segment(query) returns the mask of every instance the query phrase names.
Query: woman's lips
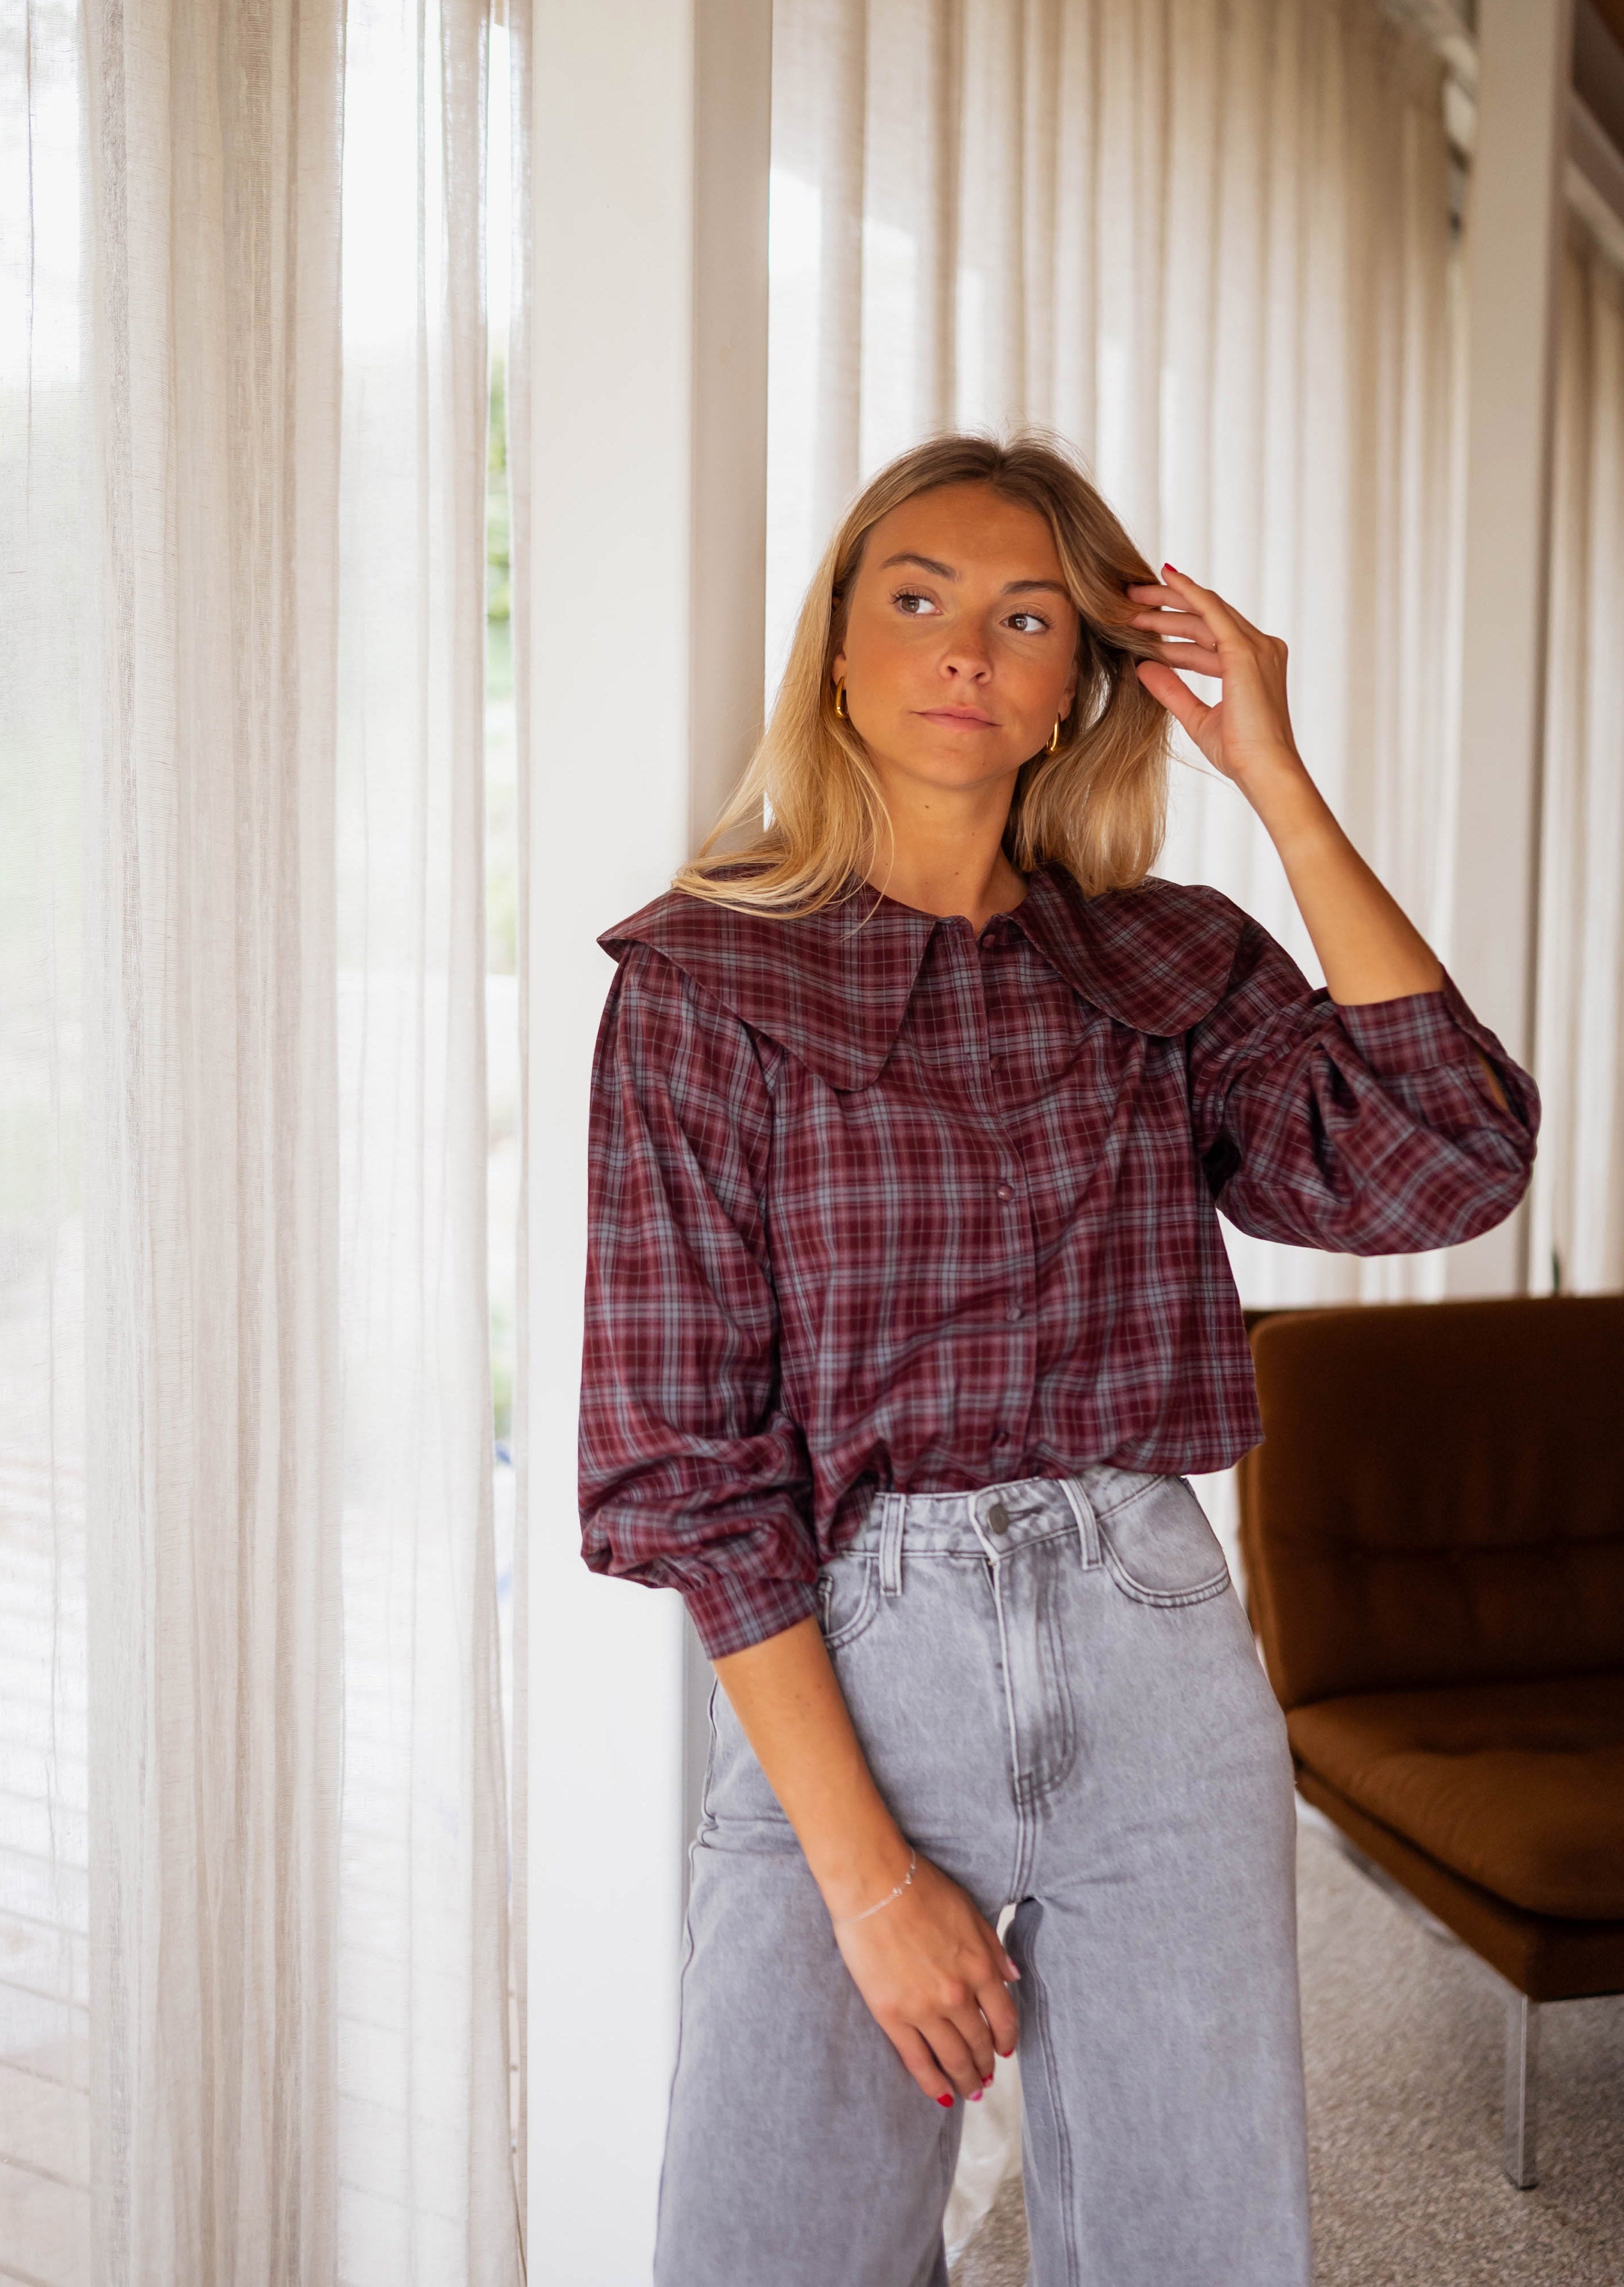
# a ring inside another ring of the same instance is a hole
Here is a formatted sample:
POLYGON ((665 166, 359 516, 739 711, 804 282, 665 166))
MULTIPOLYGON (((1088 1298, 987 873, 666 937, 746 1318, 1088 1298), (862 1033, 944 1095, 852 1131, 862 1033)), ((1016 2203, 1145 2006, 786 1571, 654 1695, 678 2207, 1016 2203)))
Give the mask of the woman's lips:
POLYGON ((922 719, 969 727, 998 727, 994 720, 974 710, 943 708, 919 711, 922 719))

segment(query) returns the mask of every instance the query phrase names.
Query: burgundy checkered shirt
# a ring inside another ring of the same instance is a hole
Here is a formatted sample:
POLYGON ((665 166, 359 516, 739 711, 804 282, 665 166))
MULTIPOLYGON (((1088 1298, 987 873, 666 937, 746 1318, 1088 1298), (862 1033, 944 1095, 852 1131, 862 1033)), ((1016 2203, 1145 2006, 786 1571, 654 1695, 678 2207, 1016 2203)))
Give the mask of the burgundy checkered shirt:
POLYGON ((1421 1250, 1466 1240, 1501 1222, 1526 1188, 1539 1115, 1536 1089, 1454 988, 1349 1008, 1312 989, 1275 940, 1216 891, 1159 881, 1086 902, 1064 868, 1041 867, 1019 905, 976 932, 965 917, 936 918, 867 889, 812 916, 748 916, 669 891, 598 938, 618 962, 598 1035, 590 1109, 589 1249, 579 1455, 584 1557, 592 1569, 680 1589, 712 1658, 748 1646, 815 1612, 818 1566, 854 1531, 875 1491, 964 1491, 1020 1476, 1065 1476, 1094 1461, 1175 1474, 1224 1468, 1261 1436, 1248 1342, 1216 1215, 1260 1237, 1362 1255, 1421 1250), (1477 1049, 1500 1075, 1509 1109, 1494 1104, 1477 1049))

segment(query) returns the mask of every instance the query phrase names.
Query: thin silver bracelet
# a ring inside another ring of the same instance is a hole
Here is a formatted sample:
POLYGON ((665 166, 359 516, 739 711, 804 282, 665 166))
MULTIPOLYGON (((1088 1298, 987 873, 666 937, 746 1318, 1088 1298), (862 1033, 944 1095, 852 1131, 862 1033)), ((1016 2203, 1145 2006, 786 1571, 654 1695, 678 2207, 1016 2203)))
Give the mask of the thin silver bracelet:
POLYGON ((875 1903, 853 1915, 831 1919, 835 1927, 848 1926, 867 1919, 882 1911, 903 1894, 913 1881, 917 1864, 916 1853, 911 1847, 909 1868, 902 1882, 875 1903))

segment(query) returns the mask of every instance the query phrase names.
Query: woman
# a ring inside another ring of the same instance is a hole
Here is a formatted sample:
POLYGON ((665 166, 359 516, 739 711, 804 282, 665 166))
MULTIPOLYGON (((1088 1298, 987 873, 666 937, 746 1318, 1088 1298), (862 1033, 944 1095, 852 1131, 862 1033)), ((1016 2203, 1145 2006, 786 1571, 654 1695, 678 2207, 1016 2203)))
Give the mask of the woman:
POLYGON ((1522 1197, 1533 1153, 1536 1095, 1339 829, 1295 748, 1282 645, 1170 565, 1158 582, 1079 469, 1049 442, 931 441, 877 475, 845 518, 809 591, 772 724, 735 799, 675 887, 599 940, 617 960, 595 1061, 581 1489, 587 1563, 682 1592, 721 1684, 697 1845, 655 2268, 658 2287, 921 2287, 947 2279, 940 2225, 963 2114, 1020 2041, 1032 2275, 1043 2287, 1303 2287, 1311 2275, 1294 1924, 1292 1774, 1283 1729, 1216 1540, 1184 1476, 1224 1468, 1260 1436, 1245 1336, 1215 1211, 1258 1236, 1360 1254, 1435 1248, 1488 1230, 1522 1197), (1278 848, 1329 986, 1314 993, 1276 943, 1218 893, 1147 878, 1161 831, 1169 715, 1252 804, 1278 848), (1197 700, 1178 669, 1222 679, 1221 704, 1197 700))

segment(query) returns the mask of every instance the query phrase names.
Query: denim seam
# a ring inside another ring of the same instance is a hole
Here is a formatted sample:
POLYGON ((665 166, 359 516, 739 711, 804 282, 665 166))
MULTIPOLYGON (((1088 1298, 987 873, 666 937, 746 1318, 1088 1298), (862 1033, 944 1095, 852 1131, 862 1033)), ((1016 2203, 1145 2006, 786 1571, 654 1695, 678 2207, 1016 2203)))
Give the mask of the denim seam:
POLYGON ((1102 1520, 1117 1515, 1139 1502, 1152 1497, 1169 1481, 1167 1473, 1158 1473, 1147 1483, 1137 1486, 1105 1507, 1094 1506, 1097 1518, 1102 1520))
MULTIPOLYGON (((1040 1973, 1034 1974, 1034 2013, 1036 2022, 1034 2029, 1054 2124, 1058 2198, 1066 2270, 1065 2287, 1079 2287, 1080 2271, 1075 2235, 1074 2172, 1068 2125, 1059 2082, 1058 2063, 1049 2030, 1049 2007, 1040 1973)), ((1028 1974, 1035 1973, 1032 1946, 1027 1947, 1028 1974)))
POLYGON ((1098 1512, 1079 1480, 1073 1479, 1062 1480, 1063 1492, 1073 1515, 1073 1528, 1080 1540, 1084 1570, 1094 1569, 1102 1560, 1098 1512))
MULTIPOLYGON (((668 2122, 674 2105, 676 2086, 680 2068, 686 2018, 687 1984, 696 1947, 691 1904, 684 1918, 684 1948, 679 1973, 677 2030, 667 2099, 668 2122)), ((709 1706, 711 1738, 701 1798, 701 1827, 689 1846, 690 1898, 693 1892, 695 1856, 702 1846, 704 1823, 710 1819, 709 1802, 717 1735, 714 1708, 717 1684, 713 1683, 709 1706)), ((656 2251, 660 2236, 660 2218, 663 2204, 670 2141, 668 2133, 656 2189, 656 2251)))
POLYGON ((999 1548, 995 1560, 989 1558, 988 1551, 982 1546, 933 1548, 908 1542, 908 1557, 911 1562, 950 1561, 1009 1563, 1025 1550, 1049 1546, 1057 1541, 1076 1540, 1077 1526, 1073 1521, 1040 1533, 1011 1538, 999 1548))
MULTIPOLYGON (((844 1648, 860 1638, 871 1626, 879 1610, 880 1595, 875 1563, 866 1561, 863 1564, 863 1585, 856 1613, 837 1630, 825 1633, 826 1649, 831 1653, 844 1648)), ((832 1596, 826 1600, 826 1613, 832 1600, 832 1596)))
POLYGON ((1012 1799, 1018 1809, 1023 1801, 1019 1740, 1003 1593, 998 1561, 989 1561, 996 1618, 1008 1736, 1012 1799))
POLYGON ((1057 1703, 1061 1726, 1060 1749, 1045 1775, 1035 1765, 1029 1791, 1031 1801, 1035 1808, 1070 1779, 1076 1758, 1076 1729, 1073 1699, 1064 1655, 1064 1633, 1057 1622, 1052 1595, 1042 1594, 1041 1605, 1042 1623, 1049 1642, 1051 1663, 1057 1686, 1057 1703))
POLYGON ((1114 1582, 1130 1600, 1150 1608, 1179 1609, 1213 1599, 1232 1583, 1227 1565, 1206 1581, 1184 1590, 1153 1590, 1133 1579, 1106 1540, 1105 1546, 1106 1568, 1114 1582))
POLYGON ((904 1540, 906 1531, 906 1497, 892 1492, 883 1496, 879 1553, 879 1589, 883 1597, 899 1595, 903 1588, 904 1540))

